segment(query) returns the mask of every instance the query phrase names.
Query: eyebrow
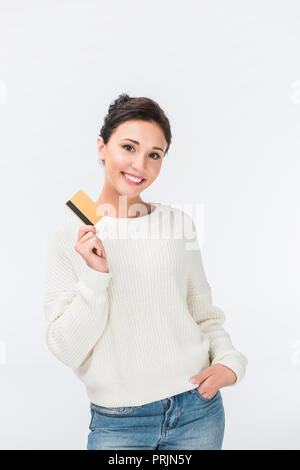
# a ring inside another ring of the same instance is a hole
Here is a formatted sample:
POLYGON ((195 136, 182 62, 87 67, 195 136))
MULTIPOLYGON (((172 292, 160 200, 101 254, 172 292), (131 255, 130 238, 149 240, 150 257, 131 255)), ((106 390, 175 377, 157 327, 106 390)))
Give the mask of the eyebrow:
MULTIPOLYGON (((120 140, 127 140, 131 141, 136 144, 139 145, 139 142, 135 140, 129 138, 125 138, 120 140)), ((156 149, 160 150, 164 153, 165 153, 163 149, 160 147, 152 147, 152 149, 156 149)))

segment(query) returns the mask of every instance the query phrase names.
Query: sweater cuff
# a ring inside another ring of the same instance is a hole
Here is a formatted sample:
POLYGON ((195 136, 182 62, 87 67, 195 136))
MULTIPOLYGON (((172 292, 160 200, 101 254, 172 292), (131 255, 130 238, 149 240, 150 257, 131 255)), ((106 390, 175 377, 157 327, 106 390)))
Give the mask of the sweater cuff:
POLYGON ((107 288, 112 277, 112 273, 100 272, 95 270, 87 265, 85 265, 84 269, 80 277, 80 281, 81 281, 94 293, 101 293, 107 288))
POLYGON ((218 363, 230 368, 236 375, 237 377, 236 381, 230 386, 236 386, 243 378, 245 374, 247 363, 248 362, 246 358, 242 358, 242 359, 232 355, 225 355, 222 359, 214 361, 212 361, 211 365, 214 365, 218 363))

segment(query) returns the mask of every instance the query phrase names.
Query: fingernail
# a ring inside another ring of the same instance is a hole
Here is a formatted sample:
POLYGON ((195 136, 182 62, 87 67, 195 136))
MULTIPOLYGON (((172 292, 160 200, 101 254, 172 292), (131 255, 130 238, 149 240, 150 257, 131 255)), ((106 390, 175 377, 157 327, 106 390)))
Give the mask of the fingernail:
POLYGON ((191 383, 196 383, 196 379, 193 378, 191 379, 190 380, 191 383))

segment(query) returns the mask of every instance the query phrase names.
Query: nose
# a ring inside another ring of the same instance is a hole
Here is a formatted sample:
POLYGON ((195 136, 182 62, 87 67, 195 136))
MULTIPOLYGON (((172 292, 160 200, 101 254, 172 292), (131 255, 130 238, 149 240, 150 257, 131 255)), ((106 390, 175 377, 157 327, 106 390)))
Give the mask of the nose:
POLYGON ((134 172, 137 174, 143 176, 145 176, 146 164, 146 159, 143 154, 141 154, 137 156, 132 160, 131 167, 133 171, 134 174, 134 172))

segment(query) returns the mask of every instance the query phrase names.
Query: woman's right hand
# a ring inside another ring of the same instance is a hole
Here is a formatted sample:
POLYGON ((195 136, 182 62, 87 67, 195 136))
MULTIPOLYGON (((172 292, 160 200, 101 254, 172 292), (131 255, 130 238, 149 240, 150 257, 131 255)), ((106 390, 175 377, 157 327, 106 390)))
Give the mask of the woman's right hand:
POLYGON ((75 251, 79 253, 86 262, 88 266, 97 271, 102 272, 108 272, 106 256, 105 250, 101 240, 97 237, 96 232, 96 228, 92 225, 83 224, 79 229, 78 234, 78 238, 76 243, 74 247, 75 251))

